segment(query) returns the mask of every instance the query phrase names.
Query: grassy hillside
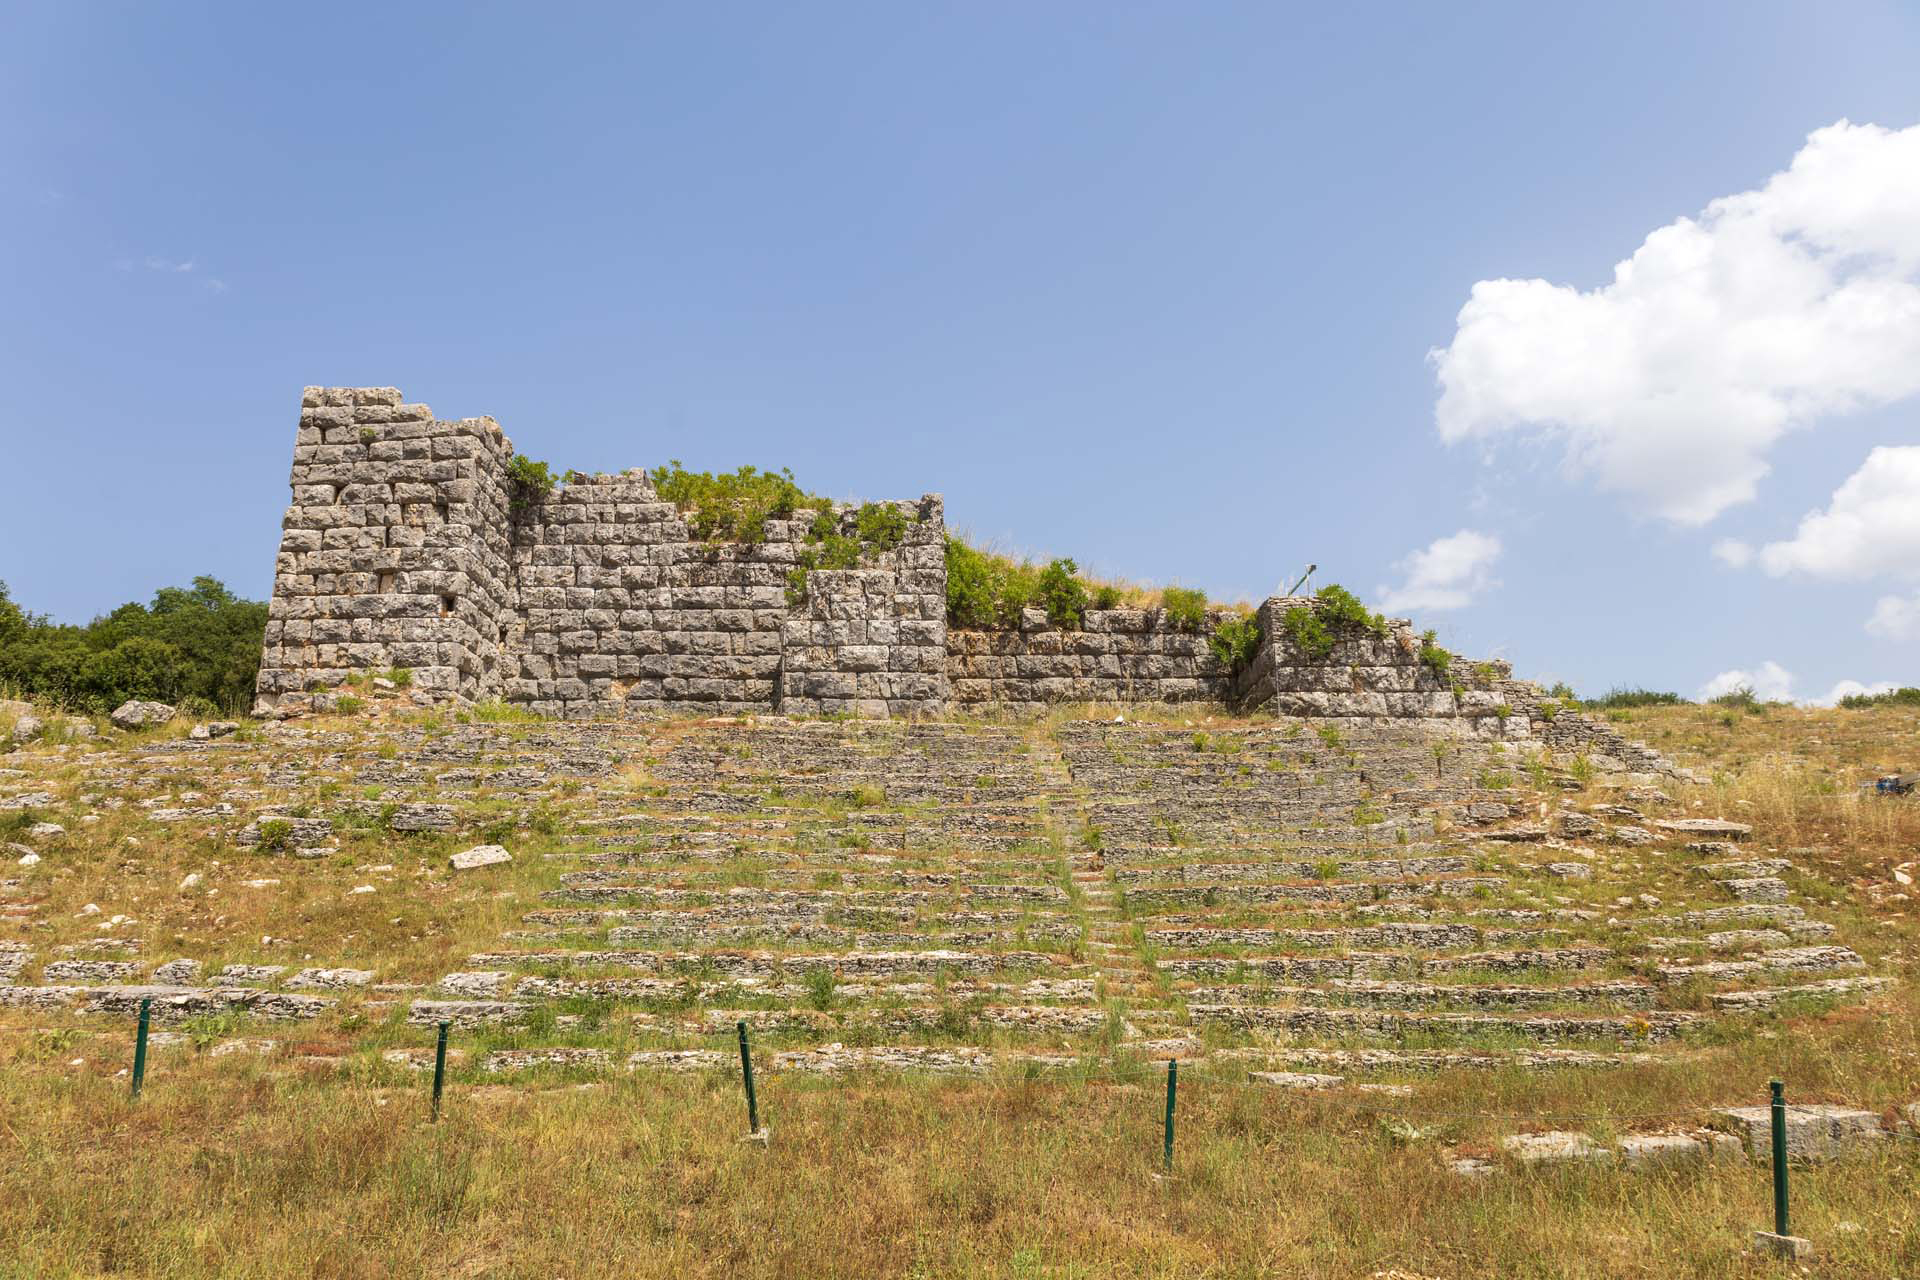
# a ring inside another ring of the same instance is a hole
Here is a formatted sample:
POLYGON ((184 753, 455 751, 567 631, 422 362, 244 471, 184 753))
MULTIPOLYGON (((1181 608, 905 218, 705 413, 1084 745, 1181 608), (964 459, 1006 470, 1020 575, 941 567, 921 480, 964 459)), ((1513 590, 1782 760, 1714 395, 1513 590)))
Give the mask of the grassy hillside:
MULTIPOLYGON (((0 1014, 0 1275, 532 1275, 1749 1276, 1748 1234, 1769 1219, 1767 1170, 1741 1157, 1652 1169, 1520 1165, 1503 1140, 1543 1130, 1580 1130, 1604 1146, 1627 1134, 1693 1131, 1783 1076, 1793 1100, 1841 1103, 1897 1118, 1920 1094, 1915 898, 1920 801, 1863 795, 1857 783, 1914 759, 1920 713, 1909 707, 1816 711, 1675 706, 1622 709, 1620 726, 1710 778, 1700 786, 1606 778, 1583 761, 1266 719, 1072 708, 1044 720, 920 726, 725 721, 576 727, 419 713, 373 695, 362 713, 193 742, 185 724, 96 742, 39 744, 0 758, 0 839, 35 851, 0 861, 0 972, 17 955, 0 1014), (128 1101, 132 989, 177 959, 199 962, 185 989, 246 998, 160 1017, 142 1100, 128 1101), (1778 925, 1689 924, 1744 906, 1697 866, 1785 860, 1778 925), (1894 982, 1822 995, 1766 964, 1826 948, 1857 957, 1842 973, 1894 982), (733 1022, 751 1020, 766 1144, 747 1142, 733 1022), (1694 816, 1752 825, 1734 852, 1700 853, 1657 823, 1694 816), (457 1019, 444 1119, 427 1122, 433 1021, 457 1019), (1181 1059, 1174 1174, 1160 1178, 1165 1059, 1181 1059), (456 874, 447 855, 487 840, 512 849, 509 865, 456 874), (1304 1089, 1249 1076, 1275 1070, 1339 1080, 1304 1089), (358 985, 293 980, 313 968, 364 972, 358 985), (491 997, 446 982, 480 971, 502 975, 491 997), (219 979, 228 965, 281 966, 269 977, 219 979), (260 992, 312 1016, 267 1018, 260 992)), ((1814 1275, 1906 1274, 1920 1267, 1920 1140, 1891 1136, 1795 1173, 1796 1229, 1819 1245, 1814 1275)))

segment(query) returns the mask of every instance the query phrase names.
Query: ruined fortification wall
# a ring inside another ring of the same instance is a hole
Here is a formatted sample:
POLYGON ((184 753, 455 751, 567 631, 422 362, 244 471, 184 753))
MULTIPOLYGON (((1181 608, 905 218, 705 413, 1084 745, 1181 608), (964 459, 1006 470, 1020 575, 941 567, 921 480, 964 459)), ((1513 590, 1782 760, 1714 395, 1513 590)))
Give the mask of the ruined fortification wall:
POLYGON ((370 667, 405 666, 426 696, 470 700, 495 695, 499 688, 503 615, 513 594, 504 549, 505 499, 498 475, 512 447, 491 418, 438 422, 426 405, 407 404, 394 388, 308 389, 303 398, 291 476, 292 502, 285 516, 257 690, 267 709, 370 667))
POLYGON ((1025 609, 1018 631, 953 630, 948 634, 948 669, 955 701, 962 705, 1080 702, 1147 702, 1228 701, 1232 686, 1231 672, 1210 651, 1207 632, 1188 632, 1169 625, 1164 610, 1126 608, 1086 611, 1080 631, 1056 629, 1041 609, 1025 609))
POLYGON ((672 712, 727 714, 782 709, 879 715, 936 712, 947 707, 943 510, 937 496, 897 504, 909 520, 902 544, 851 570, 815 570, 799 603, 789 601, 789 575, 800 559, 810 520, 769 520, 756 544, 698 540, 643 471, 577 478, 514 514, 507 476, 513 445, 490 418, 443 422, 393 388, 308 388, 303 401, 256 705, 262 715, 298 710, 357 671, 409 668, 418 700, 470 702, 496 698, 553 716, 672 712))
POLYGON ((901 546, 878 555, 870 568, 810 571, 802 599, 791 607, 783 629, 778 709, 791 714, 849 713, 864 716, 937 714, 949 708, 952 694, 947 672, 949 634, 946 619, 945 530, 941 498, 929 494, 917 503, 896 503, 909 520, 901 546))
POLYGON ((814 569, 796 584, 812 520, 767 520, 757 543, 714 543, 695 538, 673 504, 661 501, 645 471, 577 478, 515 512, 507 471, 514 447, 490 417, 443 422, 393 388, 307 388, 303 398, 256 703, 257 714, 296 712, 355 672, 407 667, 421 702, 503 700, 552 716, 667 713, 936 714, 955 706, 1214 701, 1281 714, 1338 719, 1426 719, 1454 733, 1542 745, 1628 770, 1666 769, 1661 757, 1595 721, 1557 707, 1503 663, 1424 664, 1411 622, 1393 620, 1385 635, 1343 634, 1324 658, 1300 653, 1282 625, 1288 609, 1320 607, 1311 597, 1271 598, 1258 608, 1261 640, 1250 662, 1233 672, 1212 653, 1207 638, 1223 612, 1193 633, 1171 625, 1163 610, 1089 610, 1079 631, 1056 629, 1040 610, 1026 610, 1017 631, 947 630, 944 511, 937 495, 895 504, 907 519, 904 540, 853 569, 814 569))

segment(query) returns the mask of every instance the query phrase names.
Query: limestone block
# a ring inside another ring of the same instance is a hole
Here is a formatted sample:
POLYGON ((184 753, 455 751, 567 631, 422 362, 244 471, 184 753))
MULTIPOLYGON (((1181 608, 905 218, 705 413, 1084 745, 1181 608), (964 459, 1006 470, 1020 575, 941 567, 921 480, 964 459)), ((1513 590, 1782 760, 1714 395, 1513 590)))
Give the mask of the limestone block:
MULTIPOLYGON (((1879 1126, 1879 1116, 1874 1112, 1826 1104, 1790 1105, 1785 1110, 1787 1152, 1790 1159, 1824 1160, 1843 1155, 1878 1142, 1886 1136, 1879 1126)), ((1732 1133, 1755 1159, 1771 1160, 1771 1108, 1765 1105, 1719 1109, 1712 1114, 1713 1127, 1732 1133)))

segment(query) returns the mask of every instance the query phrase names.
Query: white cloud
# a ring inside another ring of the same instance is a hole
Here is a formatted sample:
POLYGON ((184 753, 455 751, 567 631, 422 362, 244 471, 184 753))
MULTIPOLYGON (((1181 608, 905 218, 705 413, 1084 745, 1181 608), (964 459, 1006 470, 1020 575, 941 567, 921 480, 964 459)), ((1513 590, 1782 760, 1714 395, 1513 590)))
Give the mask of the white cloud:
POLYGON ((1871 635, 1890 640, 1901 640, 1920 637, 1920 594, 1908 597, 1893 595, 1883 596, 1877 600, 1873 612, 1865 624, 1865 630, 1871 635))
POLYGON ((1701 687, 1696 696, 1702 702, 1743 689, 1750 689, 1761 701, 1794 703, 1803 706, 1834 706, 1842 697, 1886 692, 1899 687, 1893 682, 1864 683, 1850 679, 1839 680, 1824 696, 1810 697, 1796 696, 1793 691, 1794 675, 1775 661, 1767 660, 1753 670, 1733 669, 1718 674, 1701 687))
POLYGON ((1826 416, 1898 400, 1920 390, 1920 125, 1897 131, 1843 121, 1812 133, 1789 167, 1760 188, 1713 200, 1702 213, 1655 230, 1604 286, 1587 292, 1541 279, 1479 281, 1459 314, 1452 344, 1431 354, 1441 391, 1435 414, 1439 433, 1448 442, 1508 435, 1559 439, 1569 467, 1670 521, 1697 526, 1753 496, 1780 435, 1826 416))
POLYGON ((174 260, 159 256, 149 256, 145 261, 146 268, 151 271, 180 274, 191 273, 196 269, 196 263, 192 260, 174 260))
POLYGON ((1871 685, 1852 680, 1842 680, 1835 685, 1824 698, 1811 700, 1813 705, 1832 706, 1838 703, 1844 697, 1879 694, 1893 691, 1899 687, 1894 682, 1886 681, 1875 683, 1871 685))
POLYGON ((1736 569, 1745 568, 1753 559, 1754 551, 1750 545, 1737 539, 1728 538, 1717 541, 1711 549, 1711 554, 1716 558, 1736 569))
POLYGON ((1382 610, 1411 612, 1448 610, 1464 607, 1485 591, 1499 584, 1491 576, 1491 569, 1502 551, 1498 537, 1464 529, 1450 536, 1439 538, 1424 549, 1414 551, 1395 565, 1404 575, 1404 581, 1397 587, 1382 586, 1376 589, 1382 610))
POLYGON ((1758 553, 1758 561, 1767 573, 1777 577, 1796 572, 1824 578, 1863 579, 1884 574, 1902 578, 1920 578, 1920 446, 1884 446, 1873 449, 1859 468, 1835 491, 1827 509, 1806 514, 1792 540, 1767 543, 1758 553))
POLYGON ((1704 701, 1743 689, 1750 690, 1763 701, 1791 701, 1793 676, 1777 662, 1768 659, 1753 670, 1733 669, 1721 672, 1700 688, 1698 698, 1704 701))

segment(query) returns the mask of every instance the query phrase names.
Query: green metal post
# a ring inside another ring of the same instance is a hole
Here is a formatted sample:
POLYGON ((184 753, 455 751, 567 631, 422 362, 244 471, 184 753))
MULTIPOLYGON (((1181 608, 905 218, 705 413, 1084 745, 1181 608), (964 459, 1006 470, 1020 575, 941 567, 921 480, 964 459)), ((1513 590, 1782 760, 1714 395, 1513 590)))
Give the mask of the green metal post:
POLYGON ((744 1020, 737 1021, 737 1030, 749 1119, 749 1134, 757 1134, 760 1128, 757 1116, 757 1105, 749 1046, 747 1025, 744 1020))
POLYGON ((1170 1173, 1172 1167, 1175 1120, 1176 1083, 1177 1079, 1177 1060, 1170 1058, 1168 1064, 1164 1124, 1163 1149, 1163 1160, 1166 1171, 1170 1173))
POLYGON ((1786 1112, 1782 1081, 1775 1079, 1770 1082, 1771 1100, 1771 1125, 1775 1234, 1782 1237, 1789 1236, 1786 1112))
POLYGON ((438 1024, 438 1030, 432 1098, 432 1121, 437 1122, 440 1112, 444 1084, 446 1060, 450 1023, 443 1021, 438 1024))
POLYGON ((151 999, 143 998, 139 1006, 134 1062, 132 1071, 131 1098, 138 1099, 142 1090, 145 1071, 150 1020, 151 999))

